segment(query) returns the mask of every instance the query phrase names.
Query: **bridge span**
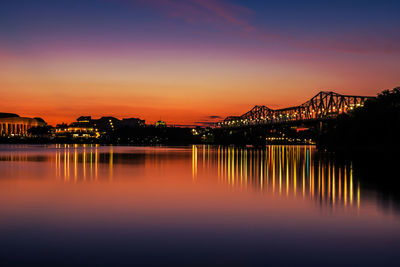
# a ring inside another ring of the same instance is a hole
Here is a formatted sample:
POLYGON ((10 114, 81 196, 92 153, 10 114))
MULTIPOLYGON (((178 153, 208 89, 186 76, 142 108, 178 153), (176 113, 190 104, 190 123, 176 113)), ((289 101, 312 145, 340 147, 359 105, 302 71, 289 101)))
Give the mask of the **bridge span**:
POLYGON ((255 106, 249 111, 240 116, 229 116, 223 121, 219 123, 219 127, 237 127, 249 125, 258 125, 305 121, 321 121, 327 119, 334 118, 340 114, 348 112, 364 105, 365 101, 375 97, 367 96, 343 95, 333 92, 321 91, 309 100, 301 105, 280 109, 271 109, 266 106, 255 106))

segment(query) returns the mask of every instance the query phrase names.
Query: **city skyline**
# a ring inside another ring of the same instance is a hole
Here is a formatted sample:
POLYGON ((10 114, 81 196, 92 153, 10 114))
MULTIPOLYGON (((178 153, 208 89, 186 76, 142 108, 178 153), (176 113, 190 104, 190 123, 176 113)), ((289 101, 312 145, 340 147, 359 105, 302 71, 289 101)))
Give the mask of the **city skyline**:
POLYGON ((148 1, 109 0, 91 1, 27 1, 9 1, 3 4, 0 13, 0 75, 2 112, 12 112, 28 117, 42 117, 50 124, 74 121, 79 115, 126 117, 140 117, 151 123, 161 119, 171 124, 198 124, 220 120, 230 115, 240 115, 255 105, 265 105, 275 109, 301 104, 321 90, 354 95, 374 95, 384 89, 393 88, 399 84, 400 36, 398 32, 400 22, 397 13, 400 4, 393 1, 337 1, 333 3, 284 1, 279 3, 260 1, 229 1, 205 0, 176 1, 170 0, 148 1))

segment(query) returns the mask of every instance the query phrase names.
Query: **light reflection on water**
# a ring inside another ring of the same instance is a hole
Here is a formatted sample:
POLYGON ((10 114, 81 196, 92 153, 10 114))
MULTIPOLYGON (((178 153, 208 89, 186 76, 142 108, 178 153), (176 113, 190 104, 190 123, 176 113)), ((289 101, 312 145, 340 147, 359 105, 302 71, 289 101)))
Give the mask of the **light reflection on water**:
POLYGON ((53 145, 47 146, 0 146, 0 233, 4 240, 0 248, 0 262, 28 265, 39 262, 54 264, 65 259, 64 251, 74 251, 76 255, 66 264, 99 264, 96 260, 86 258, 79 253, 92 253, 102 263, 115 264, 115 257, 121 260, 120 264, 132 263, 131 255, 136 255, 134 263, 156 265, 167 262, 176 265, 230 265, 234 263, 243 266, 271 263, 302 263, 310 252, 316 261, 310 265, 340 264, 344 259, 350 263, 375 264, 381 263, 397 265, 399 259, 396 251, 400 248, 400 229, 399 210, 385 210, 378 197, 379 189, 365 188, 364 181, 356 176, 352 161, 338 160, 331 155, 319 154, 313 146, 268 146, 262 149, 195 145, 188 147, 130 147, 87 145, 53 145), (47 258, 47 253, 33 249, 30 245, 54 252, 54 258, 47 258), (61 242, 64 246, 59 250, 50 244, 61 242), (182 253, 194 261, 181 261, 182 253), (337 255, 328 262, 320 262, 333 254, 337 255), (286 257, 285 252, 305 256, 286 257), (103 241, 93 241, 91 236, 98 236, 103 241), (173 246, 165 245, 172 239, 176 241, 173 246), (76 243, 85 244, 85 248, 75 247, 76 243), (40 238, 50 234, 49 240, 40 238), (110 254, 110 246, 117 250, 110 254), (158 259, 152 258, 152 254, 159 255, 158 259))
POLYGON ((101 172, 100 179, 112 182, 114 178, 114 160, 117 164, 138 165, 147 168, 157 168, 160 161, 171 161, 169 154, 178 152, 191 153, 191 175, 193 183, 200 179, 209 179, 215 177, 218 183, 238 191, 251 191, 280 196, 295 197, 317 201, 321 205, 354 208, 360 209, 361 199, 360 181, 353 177, 352 162, 343 162, 337 163, 334 158, 318 155, 314 146, 268 146, 263 149, 244 148, 203 145, 194 145, 189 148, 137 148, 91 145, 59 145, 49 146, 44 154, 41 146, 31 151, 31 146, 7 146, 0 155, 0 161, 22 162, 26 161, 49 162, 54 172, 55 179, 67 182, 86 182, 99 180, 99 167, 101 163, 101 172), (116 148, 117 153, 113 153, 116 148))
POLYGON ((223 147, 213 148, 209 146, 192 146, 192 175, 194 182, 198 175, 198 169, 206 169, 215 168, 213 164, 217 163, 216 170, 218 174, 218 182, 224 183, 233 188, 246 191, 250 187, 254 190, 274 195, 297 196, 313 200, 333 206, 360 207, 360 181, 355 182, 351 163, 343 164, 338 164, 332 159, 314 158, 315 148, 311 146, 269 146, 264 149, 252 149, 229 147, 223 147))
MULTIPOLYGON (((192 145, 191 149, 192 165, 192 179, 194 183, 198 179, 199 169, 203 172, 217 172, 218 182, 239 190, 246 190, 250 189, 274 195, 285 196, 299 196, 333 206, 360 207, 360 181, 354 181, 351 163, 337 165, 333 159, 314 158, 315 150, 314 146, 268 146, 264 149, 250 149, 246 148, 201 146, 192 145)), ((106 176, 109 181, 113 181, 114 157, 114 147, 101 147, 97 145, 55 145, 54 158, 35 155, 31 155, 27 152, 0 156, 0 160, 5 161, 50 161, 54 167, 55 177, 66 182, 89 181, 98 180, 99 161, 103 164, 108 165, 108 174, 102 176, 103 180, 106 176)), ((118 154, 120 164, 128 154, 118 154)), ((137 153, 138 157, 134 161, 139 161, 141 153, 137 153)), ((149 150, 144 155, 153 155, 149 150)))

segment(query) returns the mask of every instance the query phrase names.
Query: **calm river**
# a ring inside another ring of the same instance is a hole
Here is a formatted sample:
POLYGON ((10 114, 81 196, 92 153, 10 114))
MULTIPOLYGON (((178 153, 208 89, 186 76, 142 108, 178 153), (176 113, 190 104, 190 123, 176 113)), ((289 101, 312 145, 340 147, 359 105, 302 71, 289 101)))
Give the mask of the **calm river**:
POLYGON ((136 147, 85 145, 52 145, 46 146, 0 145, 0 266, 18 265, 35 266, 121 265, 134 266, 219 266, 312 265, 316 266, 337 265, 395 265, 400 266, 400 210, 396 200, 381 197, 386 193, 360 178, 351 161, 335 160, 332 156, 319 154, 313 146, 269 146, 263 149, 203 146, 175 147, 136 147))

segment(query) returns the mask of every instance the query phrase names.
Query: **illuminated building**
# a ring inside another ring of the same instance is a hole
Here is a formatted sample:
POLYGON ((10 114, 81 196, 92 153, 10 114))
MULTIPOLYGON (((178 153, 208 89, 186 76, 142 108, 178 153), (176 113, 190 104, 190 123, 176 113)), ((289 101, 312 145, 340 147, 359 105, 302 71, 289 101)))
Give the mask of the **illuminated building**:
POLYGON ((157 127, 166 127, 166 123, 163 121, 160 120, 156 122, 155 125, 157 127))
POLYGON ((78 118, 77 121, 79 123, 90 123, 92 121, 91 116, 82 116, 78 118))
POLYGON ((20 117, 19 115, 11 113, 0 113, 0 136, 28 136, 28 130, 33 127, 41 127, 46 125, 45 121, 40 118, 34 118, 20 117))
POLYGON ((57 125, 55 132, 56 136, 59 137, 63 137, 84 138, 96 138, 100 136, 96 128, 90 127, 74 126, 72 125, 68 126, 64 124, 65 125, 57 125))
POLYGON ((92 119, 91 121, 91 125, 99 130, 100 134, 105 134, 109 133, 114 132, 119 125, 120 121, 120 120, 114 117, 102 117, 99 119, 92 119))
POLYGON ((120 120, 114 117, 102 117, 98 119, 94 119, 90 116, 80 116, 76 121, 68 125, 67 124, 57 125, 55 133, 58 137, 88 138, 97 138, 104 135, 112 134, 116 130, 122 127, 126 128, 143 127, 145 126, 145 121, 138 118, 127 118, 120 120))

